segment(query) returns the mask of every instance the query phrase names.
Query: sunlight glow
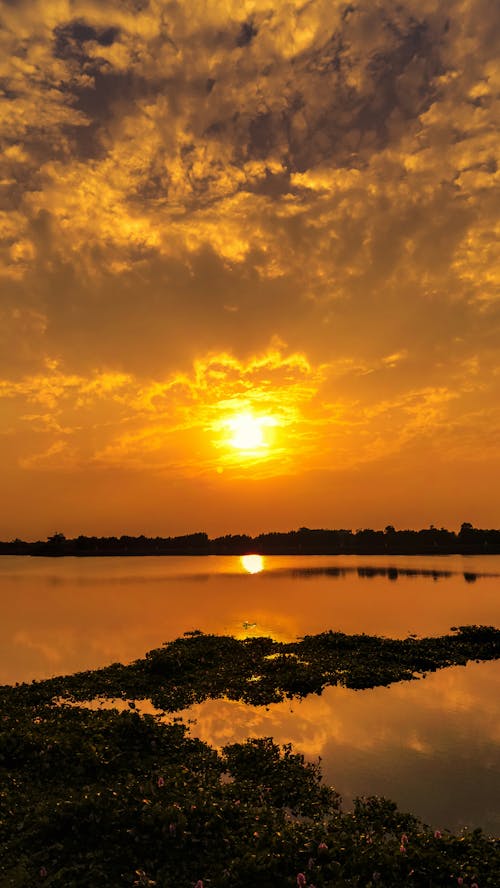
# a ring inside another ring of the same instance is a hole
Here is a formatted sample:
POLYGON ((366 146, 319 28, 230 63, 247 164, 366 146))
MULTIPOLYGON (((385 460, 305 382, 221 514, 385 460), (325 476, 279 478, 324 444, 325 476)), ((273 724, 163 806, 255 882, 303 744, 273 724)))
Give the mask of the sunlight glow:
POLYGON ((245 571, 251 574, 259 573, 263 570, 264 566, 264 561, 261 555, 255 554, 242 555, 240 559, 241 564, 245 571))
POLYGON ((228 442, 233 448, 242 451, 257 451, 268 448, 270 443, 266 433, 268 428, 277 425, 276 421, 273 417, 267 416, 258 416, 248 411, 237 414, 226 423, 232 434, 228 442))

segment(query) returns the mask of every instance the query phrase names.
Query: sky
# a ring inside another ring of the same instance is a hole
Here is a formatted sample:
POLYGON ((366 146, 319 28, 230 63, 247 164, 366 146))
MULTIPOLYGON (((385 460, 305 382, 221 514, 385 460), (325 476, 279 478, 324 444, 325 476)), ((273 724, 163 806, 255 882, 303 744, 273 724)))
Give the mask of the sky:
POLYGON ((463 520, 481 527, 500 526, 500 362, 499 287, 500 5, 494 0, 364 0, 348 3, 331 0, 2 0, 0 15, 0 538, 40 539, 54 533, 173 535, 203 530, 212 535, 312 527, 459 527, 463 520))

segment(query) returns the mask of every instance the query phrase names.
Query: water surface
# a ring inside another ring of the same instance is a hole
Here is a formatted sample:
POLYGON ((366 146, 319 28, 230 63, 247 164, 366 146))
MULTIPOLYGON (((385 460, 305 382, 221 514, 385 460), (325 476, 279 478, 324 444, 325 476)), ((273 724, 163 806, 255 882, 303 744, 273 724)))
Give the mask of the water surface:
POLYGON ((2 616, 0 627, 0 683, 10 683, 101 666, 114 661, 128 662, 160 644, 192 629, 237 635, 269 635, 284 641, 330 629, 400 637, 410 634, 434 635, 448 632, 451 626, 475 623, 500 626, 500 556, 381 557, 377 556, 266 556, 263 571, 253 575, 244 570, 238 557, 180 557, 40 558, 0 556, 0 588, 2 616))
POLYGON ((384 795, 396 801, 402 810, 411 811, 436 828, 456 830, 481 826, 486 831, 500 837, 500 663, 489 662, 445 669, 420 680, 362 691, 336 687, 326 689, 321 696, 312 695, 301 701, 286 702, 265 707, 253 707, 234 701, 207 701, 181 713, 185 721, 192 719, 191 733, 217 747, 233 742, 243 742, 247 736, 272 736, 277 743, 290 743, 310 760, 320 759, 324 778, 340 792, 347 808, 356 796, 373 794, 384 795))
MULTIPOLYGON (((245 635, 269 635, 284 641, 330 629, 399 637, 447 633, 452 626, 471 624, 500 625, 500 556, 401 557, 360 556, 312 557, 265 557, 262 572, 248 574, 237 557, 31 558, 4 556, 0 558, 2 617, 0 628, 0 683, 11 683, 92 668, 116 661, 127 662, 189 630, 245 635)), ((302 701, 255 708, 230 701, 208 701, 182 713, 192 732, 218 747, 251 736, 273 736, 278 743, 290 742, 310 759, 321 757, 325 778, 340 791, 348 806, 355 795, 384 794, 438 828, 479 827, 500 836, 500 662, 489 662, 441 670, 422 680, 362 691, 333 688, 302 701)))

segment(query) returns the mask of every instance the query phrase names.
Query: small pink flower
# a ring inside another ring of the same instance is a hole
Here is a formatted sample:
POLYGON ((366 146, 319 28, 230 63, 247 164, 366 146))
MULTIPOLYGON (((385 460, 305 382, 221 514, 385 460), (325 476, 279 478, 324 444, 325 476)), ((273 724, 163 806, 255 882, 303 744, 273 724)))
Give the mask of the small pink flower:
POLYGON ((47 869, 44 867, 46 866, 42 866, 39 871, 39 874, 40 878, 46 878, 48 874, 47 869))
POLYGON ((163 787, 165 784, 164 778, 161 776, 159 776, 157 780, 157 786, 159 787, 163 787))
POLYGON ((408 837, 404 832, 401 837, 401 844, 405 845, 408 844, 408 837))
POLYGON ((306 878, 304 874, 302 873, 298 873, 297 876, 297 880, 296 878, 298 888, 305 888, 306 884, 306 878))
POLYGON ((441 831, 437 830, 434 833, 434 838, 439 839, 443 836, 442 835, 441 831))
POLYGON ((475 882, 471 884, 471 888, 479 888, 478 884, 475 882))
POLYGON ((308 861, 308 869, 313 869, 314 865, 314 860, 311 856, 308 861))
POLYGON ((194 887, 195 888, 204 888, 203 882, 200 878, 200 881, 199 879, 194 887))
POLYGON ((457 883, 458 885, 462 885, 464 884, 464 880, 463 877, 459 876, 458 878, 457 876, 457 883))
POLYGON ((328 845, 324 842, 322 841, 318 846, 318 852, 321 854, 323 854, 328 851, 328 845))
POLYGON ((404 844, 401 844, 399 849, 402 854, 406 853, 406 848, 404 844))

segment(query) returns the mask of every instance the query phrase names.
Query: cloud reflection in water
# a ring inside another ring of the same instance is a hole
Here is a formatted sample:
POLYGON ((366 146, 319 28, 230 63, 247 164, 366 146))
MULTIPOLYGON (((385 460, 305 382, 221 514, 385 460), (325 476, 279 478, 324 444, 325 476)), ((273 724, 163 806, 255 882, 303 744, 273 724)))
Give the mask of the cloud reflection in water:
POLYGON ((341 794, 347 807, 357 795, 381 794, 393 799, 402 809, 412 811, 436 827, 454 829, 479 827, 500 835, 500 703, 500 663, 490 662, 446 669, 430 675, 423 680, 363 691, 355 691, 339 687, 326 689, 322 695, 263 707, 254 707, 234 701, 207 701, 182 712, 183 718, 196 720, 190 727, 192 734, 216 746, 242 741, 249 736, 271 736, 279 743, 290 742, 310 759, 321 757, 323 775, 341 794))

